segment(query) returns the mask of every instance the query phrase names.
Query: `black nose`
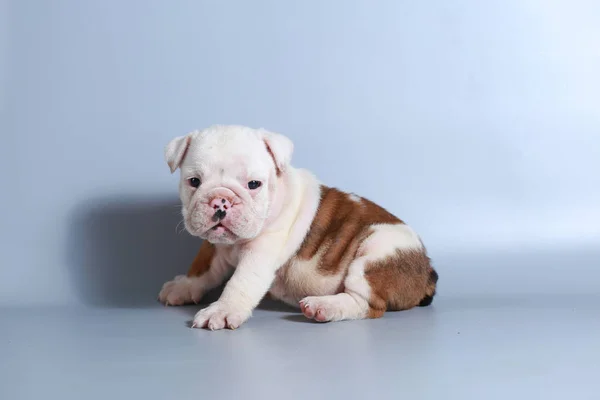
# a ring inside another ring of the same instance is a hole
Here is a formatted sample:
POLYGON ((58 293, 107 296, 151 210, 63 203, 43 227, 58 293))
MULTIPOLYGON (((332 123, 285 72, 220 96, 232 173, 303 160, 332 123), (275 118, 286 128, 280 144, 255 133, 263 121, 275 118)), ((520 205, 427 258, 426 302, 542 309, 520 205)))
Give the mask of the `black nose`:
POLYGON ((218 209, 213 216, 212 220, 215 221, 215 222, 223 219, 226 215, 226 211, 221 209, 218 209))

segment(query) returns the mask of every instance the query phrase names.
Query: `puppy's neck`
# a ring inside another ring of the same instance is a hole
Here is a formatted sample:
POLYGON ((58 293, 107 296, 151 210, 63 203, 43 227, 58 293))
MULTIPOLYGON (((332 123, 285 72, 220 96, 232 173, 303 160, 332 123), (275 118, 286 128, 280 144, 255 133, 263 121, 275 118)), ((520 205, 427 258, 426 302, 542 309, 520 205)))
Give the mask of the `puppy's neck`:
MULTIPOLYGON (((269 214, 262 231, 258 237, 248 241, 241 241, 233 245, 221 245, 216 247, 231 255, 231 260, 236 260, 242 250, 260 237, 274 235, 283 240, 284 245, 279 252, 279 260, 282 264, 297 251, 305 236, 317 211, 321 193, 321 183, 313 174, 306 170, 290 167, 279 176, 269 214)), ((231 261, 232 265, 236 263, 231 261)))
POLYGON ((285 245, 280 251, 281 262, 285 261, 297 251, 310 227, 318 208, 321 195, 321 183, 313 174, 306 170, 289 167, 281 177, 277 202, 277 207, 272 207, 273 212, 268 221, 262 234, 275 234, 284 240, 285 245))

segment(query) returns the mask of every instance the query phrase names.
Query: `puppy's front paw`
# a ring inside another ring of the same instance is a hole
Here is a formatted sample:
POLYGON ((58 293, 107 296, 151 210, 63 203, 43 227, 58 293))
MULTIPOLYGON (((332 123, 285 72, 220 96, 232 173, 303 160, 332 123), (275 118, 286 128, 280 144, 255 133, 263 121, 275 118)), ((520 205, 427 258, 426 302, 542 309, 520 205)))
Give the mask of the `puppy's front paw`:
POLYGON ((199 302, 202 296, 202 291, 197 282, 198 278, 191 278, 184 275, 178 275, 173 280, 165 283, 162 288, 159 294, 159 301, 167 305, 171 305, 175 306, 199 302))
POLYGON ((206 308, 198 312, 195 317, 192 326, 194 328, 207 328, 211 330, 217 330, 225 328, 236 329, 250 317, 251 313, 227 305, 217 301, 206 308))

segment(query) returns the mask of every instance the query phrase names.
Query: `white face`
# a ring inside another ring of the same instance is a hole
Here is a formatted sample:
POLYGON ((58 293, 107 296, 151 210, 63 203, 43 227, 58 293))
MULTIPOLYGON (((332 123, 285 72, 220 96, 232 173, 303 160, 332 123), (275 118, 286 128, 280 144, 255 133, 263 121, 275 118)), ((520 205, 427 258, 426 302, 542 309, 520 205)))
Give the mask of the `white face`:
POLYGON ((263 229, 272 209, 273 201, 277 193, 278 181, 277 177, 278 169, 285 166, 279 162, 283 160, 286 165, 291 155, 291 143, 287 138, 261 130, 235 126, 217 126, 173 140, 166 148, 166 157, 172 170, 178 166, 182 168, 179 189, 185 226, 189 233, 207 240, 212 243, 231 244, 256 237, 263 229))

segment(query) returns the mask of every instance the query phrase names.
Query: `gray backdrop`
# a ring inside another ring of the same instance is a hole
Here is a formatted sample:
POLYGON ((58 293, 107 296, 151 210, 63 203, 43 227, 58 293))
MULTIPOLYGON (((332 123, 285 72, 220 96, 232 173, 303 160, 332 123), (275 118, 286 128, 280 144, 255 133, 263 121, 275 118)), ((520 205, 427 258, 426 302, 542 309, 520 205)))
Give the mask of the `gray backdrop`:
POLYGON ((600 390, 598 359, 600 344, 600 59, 600 1, 523 0, 335 1, 0 0, 0 399, 107 399, 118 393, 123 398, 191 399, 206 398, 299 398, 520 399, 596 399, 600 390), (177 176, 170 175, 162 151, 169 139, 215 123, 237 123, 286 133, 296 143, 295 165, 312 169, 325 183, 359 193, 385 206, 417 229, 428 246, 440 276, 438 295, 432 307, 388 314, 382 319, 315 325, 293 311, 261 308, 246 325, 234 332, 191 331, 186 324, 199 307, 163 308, 154 300, 163 282, 186 270, 200 243, 176 229, 179 219, 177 176))
POLYGON ((553 253, 593 251, 600 235, 600 52, 597 2, 501 1, 280 2, 112 1, 1 1, 0 65, 2 113, 2 267, 0 271, 0 303, 125 305, 152 301, 162 281, 185 269, 198 243, 175 230, 178 220, 176 176, 171 176, 163 160, 163 146, 174 136, 215 123, 235 123, 272 129, 289 135, 296 143, 295 165, 312 169, 325 183, 356 192, 377 201, 416 227, 423 237, 442 270, 441 293, 483 290, 597 291, 600 274, 593 268, 594 279, 573 275, 576 262, 529 275, 530 268, 494 256, 483 262, 487 254, 542 254, 553 260, 553 253), (447 266, 446 260, 461 256, 479 260, 467 274, 468 260, 447 266), (488 276, 506 277, 508 281, 481 279, 488 276))

